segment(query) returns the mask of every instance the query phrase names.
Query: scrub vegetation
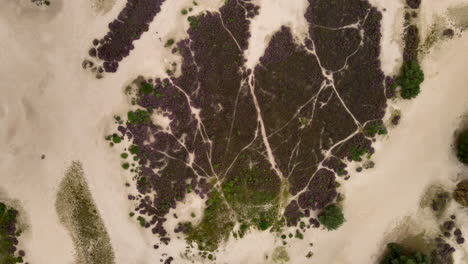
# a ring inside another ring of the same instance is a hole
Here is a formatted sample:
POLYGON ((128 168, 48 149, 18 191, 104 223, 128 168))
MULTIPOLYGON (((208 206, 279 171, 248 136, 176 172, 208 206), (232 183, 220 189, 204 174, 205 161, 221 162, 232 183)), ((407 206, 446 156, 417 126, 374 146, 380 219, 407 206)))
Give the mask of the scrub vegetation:
POLYGON ((110 240, 102 220, 87 185, 81 163, 74 161, 67 170, 63 179, 59 186, 55 206, 61 222, 62 222, 67 229, 73 241, 76 253, 75 258, 77 264, 114 264, 114 255, 110 240))
POLYGON ((0 202, 0 263, 5 264, 23 263, 24 251, 21 250, 17 251, 18 238, 21 234, 21 230, 18 229, 18 211, 4 203, 0 202))
POLYGON ((396 243, 389 243, 387 246, 387 252, 384 257, 380 264, 430 264, 432 263, 429 257, 425 255, 420 252, 410 252, 406 250, 400 245, 396 243))
POLYGON ((328 230, 334 230, 338 228, 344 223, 345 219, 341 207, 335 204, 332 204, 325 207, 318 216, 318 218, 321 224, 325 226, 328 230))
MULTIPOLYGON (((251 230, 268 231, 294 239, 303 239, 306 228, 318 228, 321 224, 330 231, 339 228, 344 222, 343 210, 335 203, 338 195, 336 173, 347 174, 345 160, 362 160, 364 155, 370 156, 373 152, 371 136, 387 133, 382 121, 385 113, 384 75, 379 66, 382 13, 367 1, 357 0, 317 1, 308 0, 309 6, 305 15, 309 32, 304 44, 299 44, 290 27, 284 26, 274 33, 258 65, 251 70, 246 70, 244 56, 249 44, 251 19, 257 15, 259 8, 249 1, 226 1, 218 12, 207 11, 199 14, 189 14, 190 8, 186 11, 187 38, 170 44, 182 57, 181 71, 179 76, 149 78, 139 77, 125 90, 133 106, 118 128, 122 142, 129 142, 128 156, 121 156, 121 166, 129 172, 136 183, 138 194, 128 196, 136 205, 137 221, 167 244, 172 230, 166 230, 164 225, 168 213, 186 199, 187 195, 195 195, 207 201, 199 222, 181 220, 174 231, 183 233, 189 244, 205 253, 217 250, 220 244, 231 237, 241 239, 251 230), (161 114, 168 122, 164 128, 157 121, 161 114), (283 233, 286 225, 292 229, 288 235, 283 233), (365 130, 356 124, 370 124, 365 130), (345 27, 353 23, 359 24, 356 28, 345 27), (314 211, 320 212, 318 221, 314 211), (331 76, 323 72, 335 72, 331 76), (331 155, 324 155, 329 150, 331 155)), ((113 39, 97 48, 116 44, 113 39)))
POLYGON ((460 161, 461 162, 467 165, 468 165, 468 130, 466 130, 461 133, 460 134, 457 139, 456 146, 457 156, 460 161))

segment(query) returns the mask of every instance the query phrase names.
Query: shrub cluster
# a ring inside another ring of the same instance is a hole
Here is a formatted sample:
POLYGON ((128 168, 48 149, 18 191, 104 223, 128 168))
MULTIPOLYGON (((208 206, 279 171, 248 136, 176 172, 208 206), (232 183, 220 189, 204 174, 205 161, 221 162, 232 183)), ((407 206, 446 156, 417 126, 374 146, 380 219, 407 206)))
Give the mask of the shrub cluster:
POLYGON ((402 98, 407 99, 411 99, 416 97, 420 92, 420 85, 424 80, 424 74, 418 62, 414 61, 407 61, 402 65, 400 76, 399 75, 393 85, 393 89, 400 85, 401 89, 401 94, 402 98))
POLYGON ((458 136, 456 147, 457 147, 457 156, 460 161, 468 165, 468 130, 467 130, 463 132, 458 136))
POLYGON ((321 224, 325 226, 328 230, 334 230, 338 228, 343 224, 345 220, 341 207, 335 204, 331 204, 327 206, 326 206, 318 216, 318 218, 321 224))
POLYGON ((388 243, 387 246, 387 252, 384 257, 380 264, 430 264, 431 262, 430 258, 420 252, 413 253, 409 253, 404 250, 402 246, 396 243, 388 243))

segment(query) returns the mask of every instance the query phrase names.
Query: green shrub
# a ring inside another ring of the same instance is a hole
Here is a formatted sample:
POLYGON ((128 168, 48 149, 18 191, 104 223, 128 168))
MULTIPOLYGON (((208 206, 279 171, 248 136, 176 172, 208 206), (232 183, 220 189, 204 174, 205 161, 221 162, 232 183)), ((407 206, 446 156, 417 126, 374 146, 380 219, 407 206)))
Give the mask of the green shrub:
POLYGON ((137 154, 139 150, 138 151, 138 146, 134 145, 131 145, 129 148, 129 152, 132 154, 137 154))
POLYGON ((429 257, 419 252, 413 253, 406 252, 401 245, 394 243, 388 243, 387 246, 387 252, 384 257, 380 264, 430 264, 431 262, 429 257))
POLYGON ((187 19, 187 20, 189 23, 190 27, 195 29, 196 28, 198 27, 200 23, 197 17, 191 16, 190 15, 187 19))
POLYGON ((466 130, 459 135, 457 141, 457 156, 460 161, 468 165, 468 130, 466 130))
POLYGON ((142 82, 140 89, 139 88, 140 93, 145 94, 151 94, 153 92, 154 88, 152 84, 144 82, 143 84, 142 82))
POLYGON ((335 204, 331 204, 327 206, 326 206, 318 216, 318 218, 319 222, 323 225, 329 230, 334 230, 338 228, 343 224, 345 220, 341 207, 335 204))
POLYGON ((130 111, 127 113, 128 121, 131 124, 144 124, 151 123, 151 119, 150 115, 147 111, 139 109, 135 111, 130 111))
POLYGON ((174 39, 168 39, 165 45, 165 47, 169 47, 173 45, 175 43, 174 39))
POLYGON ((400 85, 401 89, 401 97, 405 99, 411 99, 417 96, 420 92, 420 85, 424 80, 424 74, 419 65, 417 61, 408 61, 403 64, 401 69, 400 76, 398 76, 394 84, 393 89, 400 85))
POLYGON ((112 142, 116 144, 120 143, 122 139, 121 137, 116 134, 113 134, 112 137, 112 142))

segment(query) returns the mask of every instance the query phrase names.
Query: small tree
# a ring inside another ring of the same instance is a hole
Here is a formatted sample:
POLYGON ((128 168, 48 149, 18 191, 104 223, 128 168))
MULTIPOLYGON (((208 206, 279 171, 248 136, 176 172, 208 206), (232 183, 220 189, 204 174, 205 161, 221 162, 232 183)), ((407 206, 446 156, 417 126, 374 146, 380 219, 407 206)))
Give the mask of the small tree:
POLYGON ((468 165, 468 130, 466 130, 459 135, 457 141, 457 156, 460 161, 468 165))
POLYGON ((407 61, 402 66, 400 75, 396 80, 394 84, 394 88, 400 85, 401 89, 401 94, 402 98, 407 99, 411 99, 417 96, 420 92, 420 85, 424 79, 424 74, 419 65, 416 61, 407 61))
POLYGON ((321 224, 325 226, 328 230, 334 230, 338 228, 343 224, 345 220, 341 207, 335 204, 331 204, 327 206, 326 206, 318 216, 318 218, 321 224))
POLYGON ((396 243, 388 243, 387 246, 387 252, 384 257, 380 264, 430 264, 431 262, 429 257, 419 252, 414 253, 412 254, 405 251, 402 246, 396 243))

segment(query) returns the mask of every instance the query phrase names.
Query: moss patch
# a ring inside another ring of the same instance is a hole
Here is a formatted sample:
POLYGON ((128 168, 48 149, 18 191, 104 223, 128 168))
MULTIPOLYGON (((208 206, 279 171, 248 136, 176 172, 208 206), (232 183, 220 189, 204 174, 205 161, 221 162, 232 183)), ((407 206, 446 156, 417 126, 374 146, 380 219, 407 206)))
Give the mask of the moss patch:
POLYGON ((106 230, 103 222, 98 212, 85 179, 83 170, 80 162, 73 162, 66 172, 65 176, 60 184, 55 205, 60 220, 68 230, 72 238, 76 252, 76 264, 111 264, 115 263, 113 250, 106 230))
POLYGON ((213 190, 209 195, 209 197, 206 203, 207 207, 205 208, 202 220, 199 224, 195 226, 188 232, 187 241, 190 242, 196 242, 200 250, 213 251, 217 249, 220 242, 227 240, 228 237, 234 226, 234 223, 228 206, 222 197, 219 191, 213 190))

